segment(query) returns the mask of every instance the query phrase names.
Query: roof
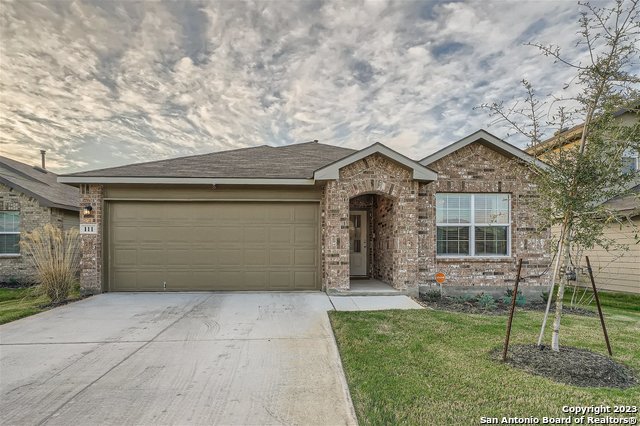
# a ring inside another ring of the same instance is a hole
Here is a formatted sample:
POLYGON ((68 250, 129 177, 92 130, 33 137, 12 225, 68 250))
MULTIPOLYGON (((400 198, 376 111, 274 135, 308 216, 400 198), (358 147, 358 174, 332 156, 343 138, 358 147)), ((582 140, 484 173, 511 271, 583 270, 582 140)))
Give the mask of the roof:
POLYGON ((339 169, 347 165, 376 153, 383 155, 399 164, 412 170, 413 174, 413 180, 432 181, 437 179, 437 173, 380 143, 376 143, 370 146, 345 157, 322 168, 315 171, 314 176, 315 180, 321 180, 338 179, 339 175, 339 169))
POLYGON ((46 207, 53 207, 68 210, 79 211, 79 193, 77 188, 57 182, 57 175, 47 170, 20 162, 6 157, 0 156, 0 183, 4 184, 17 191, 21 192, 38 200, 40 204, 46 207))
POLYGON ((497 151, 506 156, 519 159, 528 163, 534 164, 542 169, 547 169, 550 167, 545 163, 528 154, 524 151, 508 143, 483 129, 481 129, 438 151, 420 160, 420 164, 427 166, 456 151, 472 143, 477 142, 497 151))
POLYGON ((624 216, 632 217, 640 215, 640 185, 635 185, 626 194, 616 197, 604 202, 603 205, 610 209, 615 211, 624 216))
POLYGON ((125 182, 125 178, 142 178, 138 182, 155 183, 167 182, 178 177, 184 183, 204 183, 204 180, 218 179, 220 183, 249 183, 246 179, 278 179, 294 184, 313 179, 315 170, 356 152, 356 150, 313 142, 274 147, 266 145, 255 147, 197 155, 82 172, 61 176, 60 181, 78 183, 88 183, 95 182, 112 183, 125 182))
MULTIPOLYGON (((577 141, 581 139, 584 123, 580 123, 570 128, 558 132, 551 137, 537 144, 526 149, 526 153, 533 155, 539 155, 554 149, 577 141)), ((638 114, 637 109, 629 108, 621 108, 613 113, 613 117, 619 117, 629 113, 633 113, 638 114)))

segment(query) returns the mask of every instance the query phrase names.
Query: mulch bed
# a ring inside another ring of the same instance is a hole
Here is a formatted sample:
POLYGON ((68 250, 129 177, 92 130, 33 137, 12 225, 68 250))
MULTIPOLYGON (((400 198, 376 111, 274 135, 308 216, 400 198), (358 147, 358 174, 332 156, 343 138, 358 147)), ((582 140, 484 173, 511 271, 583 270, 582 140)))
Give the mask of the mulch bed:
MULTIPOLYGON (((586 350, 572 347, 561 347, 559 353, 546 346, 539 347, 535 345, 515 345, 509 348, 507 363, 516 368, 521 369, 535 375, 542 376, 558 382, 570 385, 585 387, 600 387, 626 389, 640 383, 631 368, 621 364, 604 355, 586 350)), ((495 350, 491 355, 497 359, 501 359, 502 350, 495 350)))
MULTIPOLYGON (((493 315, 499 315, 508 314, 510 310, 510 304, 506 304, 501 301, 496 301, 496 307, 492 309, 488 309, 483 307, 478 304, 477 300, 467 301, 461 301, 454 298, 444 296, 434 300, 426 300, 422 298, 416 299, 418 303, 425 307, 438 310, 476 314, 493 315)), ((591 310, 577 307, 572 307, 565 304, 563 307, 563 313, 570 314, 588 316, 596 316, 595 312, 591 310)), ((528 302, 524 307, 517 306, 515 311, 522 310, 545 311, 546 307, 546 303, 532 302, 528 302)), ((551 312, 555 312, 555 307, 552 303, 551 312)))

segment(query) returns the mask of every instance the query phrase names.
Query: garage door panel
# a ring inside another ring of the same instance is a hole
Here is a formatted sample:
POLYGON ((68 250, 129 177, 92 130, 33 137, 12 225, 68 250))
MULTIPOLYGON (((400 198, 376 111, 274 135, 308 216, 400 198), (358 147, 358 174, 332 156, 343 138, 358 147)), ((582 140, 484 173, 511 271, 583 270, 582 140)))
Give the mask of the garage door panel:
POLYGON ((286 244, 288 245, 292 243, 293 239, 293 233, 291 227, 287 226, 271 226, 269 229, 269 244, 286 244))
POLYGON ((168 291, 187 290, 286 290, 318 288, 318 205, 313 203, 219 202, 141 202, 114 202, 109 204, 109 253, 108 265, 109 289, 113 291, 162 291, 166 281, 168 291))

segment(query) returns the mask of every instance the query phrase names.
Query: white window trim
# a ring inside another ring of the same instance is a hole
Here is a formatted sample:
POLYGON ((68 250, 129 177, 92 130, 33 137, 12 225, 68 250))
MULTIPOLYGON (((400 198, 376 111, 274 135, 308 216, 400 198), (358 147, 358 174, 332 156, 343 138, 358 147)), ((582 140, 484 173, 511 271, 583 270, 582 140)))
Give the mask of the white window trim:
MULTIPOLYGON (((20 257, 21 255, 20 248, 18 245, 18 252, 10 253, 0 253, 0 257, 6 258, 11 257, 20 257)), ((20 235, 20 231, 15 232, 15 231, 10 232, 8 231, 0 231, 0 235, 20 235)), ((18 217, 20 221, 20 215, 20 211, 18 210, 0 210, 0 212, 10 212, 8 211, 15 212, 13 211, 18 212, 18 217)))
MULTIPOLYGON (((435 246, 436 258, 449 259, 505 259, 511 257, 511 247, 512 207, 511 209, 512 194, 508 193, 460 193, 442 192, 435 195, 456 195, 465 194, 470 195, 470 223, 438 223, 436 220, 435 246), (475 223, 475 195, 496 195, 503 194, 509 196, 508 215, 508 223, 504 224, 488 223, 475 223), (475 226, 496 227, 507 227, 507 253, 504 255, 490 255, 486 254, 480 255, 475 254, 475 226), (437 249, 437 227, 469 227, 469 254, 438 254, 437 249)), ((437 211, 437 202, 435 208, 437 211)))

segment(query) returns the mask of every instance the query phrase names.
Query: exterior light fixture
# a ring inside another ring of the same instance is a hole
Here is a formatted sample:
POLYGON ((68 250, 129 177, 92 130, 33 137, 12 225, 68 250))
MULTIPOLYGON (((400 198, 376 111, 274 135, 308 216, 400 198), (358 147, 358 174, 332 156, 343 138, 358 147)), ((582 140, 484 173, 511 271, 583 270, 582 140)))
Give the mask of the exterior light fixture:
POLYGON ((93 209, 91 205, 85 205, 83 209, 83 214, 86 218, 86 216, 91 216, 92 214, 93 209))

